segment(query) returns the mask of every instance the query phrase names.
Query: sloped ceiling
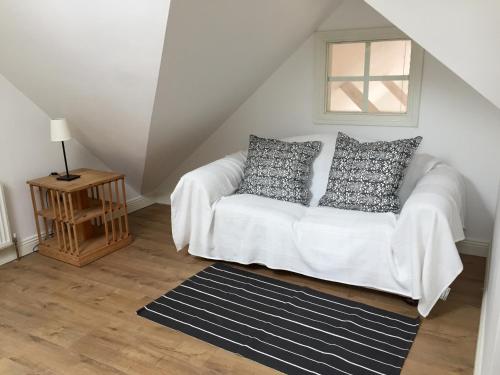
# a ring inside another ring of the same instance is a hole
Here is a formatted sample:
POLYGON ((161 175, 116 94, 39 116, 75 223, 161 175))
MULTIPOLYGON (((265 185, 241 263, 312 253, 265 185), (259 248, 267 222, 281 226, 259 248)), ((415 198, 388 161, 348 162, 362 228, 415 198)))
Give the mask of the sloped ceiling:
POLYGON ((0 72, 27 96, 53 118, 67 117, 76 139, 112 168, 126 173, 130 184, 138 190, 142 182, 149 128, 160 64, 169 6, 169 0, 21 0, 0 0, 0 72))
MULTIPOLYGON (((72 126, 75 138, 111 168, 124 172, 133 188, 147 192, 153 190, 249 97, 265 80, 340 4, 341 0, 92 0, 0 0, 0 73, 53 118, 66 116, 72 126)), ((471 2, 446 0, 434 2, 383 0, 364 0, 417 42, 494 104, 500 108, 500 71, 499 58, 500 32, 499 27, 500 2, 489 0, 471 2)))
POLYGON ((179 164, 238 108, 265 80, 317 27, 340 4, 341 0, 212 0, 208 1, 194 0, 172 0, 154 109, 150 129, 142 191, 149 192, 161 183, 169 174, 179 164))
POLYGON ((496 0, 461 1, 452 0, 426 1, 410 0, 406 1, 394 0, 364 0, 396 26, 421 45, 429 52, 496 106, 500 108, 500 91, 497 86, 500 81, 500 48, 500 1, 496 0))

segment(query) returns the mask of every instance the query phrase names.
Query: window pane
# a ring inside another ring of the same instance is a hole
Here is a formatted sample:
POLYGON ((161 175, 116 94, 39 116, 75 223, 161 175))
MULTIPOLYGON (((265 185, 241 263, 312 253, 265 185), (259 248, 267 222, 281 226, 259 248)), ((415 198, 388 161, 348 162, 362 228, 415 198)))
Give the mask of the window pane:
POLYGON ((329 44, 330 65, 328 71, 330 76, 364 76, 364 70, 365 48, 365 42, 361 43, 333 43, 329 44))
POLYGON ((363 107, 363 81, 336 81, 334 82, 329 82, 328 87, 328 96, 327 111, 331 112, 338 111, 361 112, 363 107))
POLYGON ((404 113, 407 111, 408 83, 406 79, 405 81, 370 81, 368 94, 369 104, 369 112, 381 112, 404 113))
POLYGON ((411 41, 407 40, 401 40, 397 41, 390 41, 372 42, 370 49, 370 75, 374 75, 378 76, 385 75, 409 75, 411 54, 411 41))

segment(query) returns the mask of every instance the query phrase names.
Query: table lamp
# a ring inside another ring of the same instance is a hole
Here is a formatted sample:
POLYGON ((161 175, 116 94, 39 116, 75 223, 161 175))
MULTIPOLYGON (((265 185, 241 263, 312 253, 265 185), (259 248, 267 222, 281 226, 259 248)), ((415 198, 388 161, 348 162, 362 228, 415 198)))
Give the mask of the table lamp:
POLYGON ((67 122, 64 118, 57 119, 51 120, 50 126, 51 134, 51 142, 61 142, 63 151, 65 165, 66 171, 66 175, 57 176, 57 180, 70 181, 76 179, 80 177, 79 175, 70 175, 69 173, 66 155, 64 141, 70 140, 71 136, 67 122))

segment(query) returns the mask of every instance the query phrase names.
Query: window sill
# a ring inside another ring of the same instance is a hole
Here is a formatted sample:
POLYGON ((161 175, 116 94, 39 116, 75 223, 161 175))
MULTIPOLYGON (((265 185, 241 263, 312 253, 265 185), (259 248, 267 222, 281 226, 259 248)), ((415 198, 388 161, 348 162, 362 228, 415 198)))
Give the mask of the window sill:
POLYGON ((418 114, 412 114, 408 113, 403 115, 397 114, 376 114, 370 113, 350 114, 334 113, 336 114, 325 113, 317 115, 313 122, 317 125, 342 125, 365 126, 397 127, 418 127, 418 114))

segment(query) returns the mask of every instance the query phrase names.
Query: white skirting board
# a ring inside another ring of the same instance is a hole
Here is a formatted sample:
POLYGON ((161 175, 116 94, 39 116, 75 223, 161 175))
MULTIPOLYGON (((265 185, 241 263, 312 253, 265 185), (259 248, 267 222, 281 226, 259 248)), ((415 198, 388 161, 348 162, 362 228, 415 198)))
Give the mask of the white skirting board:
POLYGON ((490 249, 490 243, 486 242, 479 241, 466 239, 457 243, 457 247, 460 253, 463 254, 478 256, 483 257, 488 257, 490 249))
POLYGON ((138 196, 127 200, 127 205, 128 213, 131 213, 137 211, 141 209, 149 206, 155 203, 154 201, 144 196, 138 196))
MULTIPOLYGON (((127 200, 127 205, 128 213, 134 212, 151 205, 155 203, 155 202, 143 196, 138 196, 127 200)), ((18 242, 20 256, 24 256, 32 253, 34 249, 38 242, 37 234, 35 234, 18 242)), ((10 262, 16 259, 16 255, 15 250, 13 246, 0 250, 0 265, 10 262)))
MULTIPOLYGON (((20 256, 24 256, 29 254, 33 252, 34 247, 37 245, 38 241, 37 235, 34 235, 19 241, 18 244, 20 256)), ((10 262, 16 259, 16 255, 14 245, 4 249, 0 251, 0 265, 10 262)))

